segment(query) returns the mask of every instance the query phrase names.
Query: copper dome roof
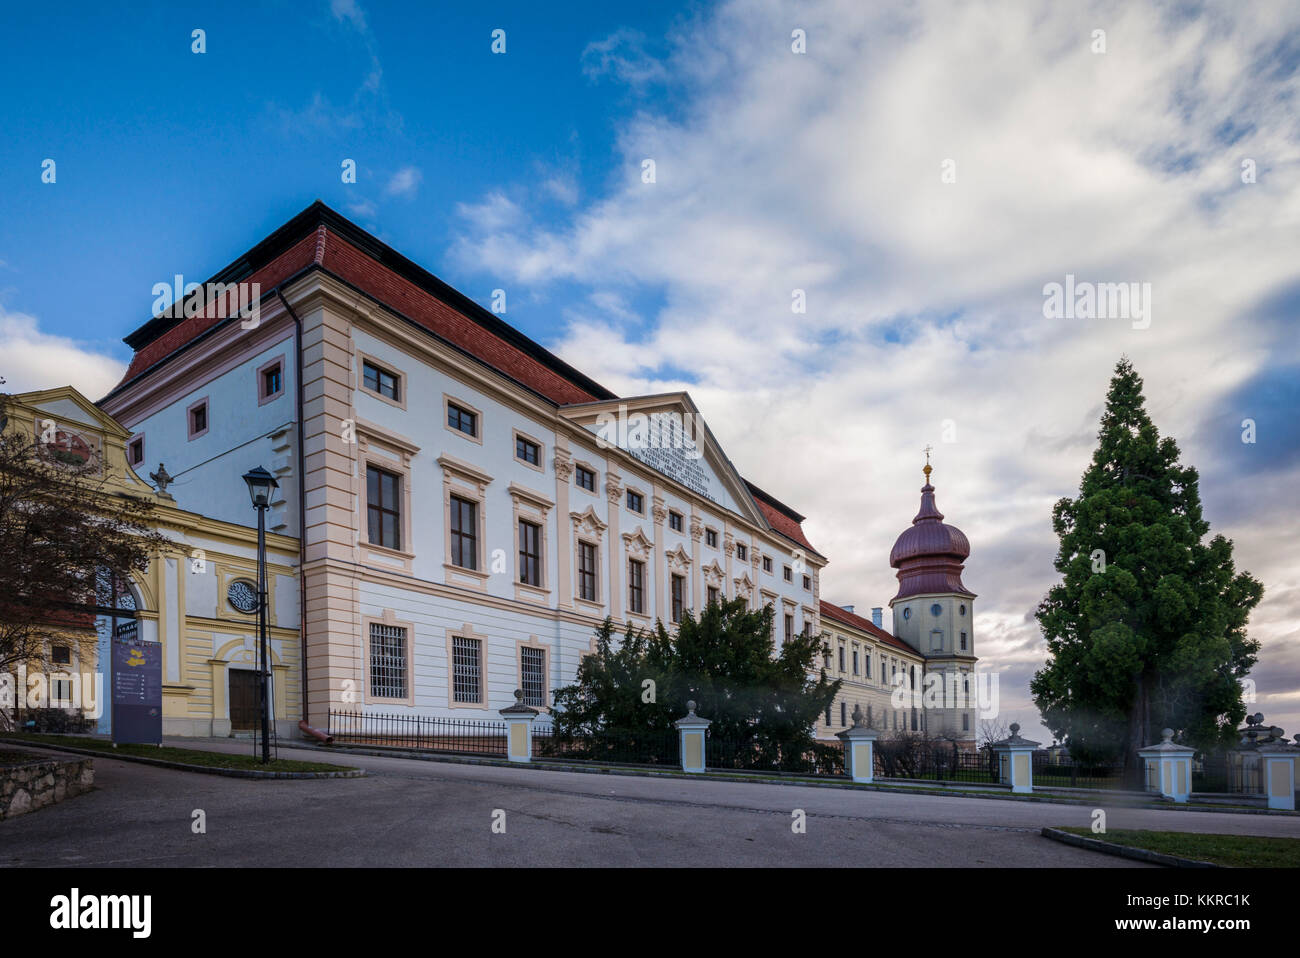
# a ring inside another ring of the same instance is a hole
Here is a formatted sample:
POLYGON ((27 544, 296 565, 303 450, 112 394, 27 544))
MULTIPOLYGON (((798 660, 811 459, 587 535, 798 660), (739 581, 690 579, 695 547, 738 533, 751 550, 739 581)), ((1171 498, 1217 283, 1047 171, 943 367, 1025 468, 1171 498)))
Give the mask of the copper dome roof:
POLYGON ((922 488, 921 506, 910 527, 897 538, 890 555, 890 565, 898 570, 899 590, 895 600, 921 594, 954 593, 973 596, 960 580, 964 560, 969 556, 970 548, 967 538, 960 530, 942 521, 944 517, 935 504, 934 488, 929 481, 931 466, 925 466, 926 482, 922 488))

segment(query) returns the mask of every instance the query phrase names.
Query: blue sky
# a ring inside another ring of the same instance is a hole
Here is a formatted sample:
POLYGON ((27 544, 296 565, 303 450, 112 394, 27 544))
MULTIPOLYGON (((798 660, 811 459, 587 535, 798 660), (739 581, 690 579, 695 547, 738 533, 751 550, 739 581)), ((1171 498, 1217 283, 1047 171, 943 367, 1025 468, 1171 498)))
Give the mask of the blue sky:
POLYGON ((708 4, 397 4, 321 0, 305 3, 89 6, 6 10, 0 37, 0 184, 0 372, 15 390, 72 382, 96 398, 115 382, 129 356, 119 339, 149 317, 153 283, 208 277, 318 197, 481 303, 504 288, 511 322, 608 387, 628 395, 687 387, 741 473, 808 516, 807 534, 830 559, 822 596, 861 608, 886 604, 896 585, 886 556, 917 508, 923 446, 933 443, 939 506, 973 543, 964 581, 977 593, 976 653, 1001 674, 1008 715, 1042 738, 1026 687, 1045 654, 1031 610, 1054 580, 1051 503, 1074 492, 1092 451, 1107 381, 1121 354, 1144 376, 1150 415, 1199 470, 1208 520, 1236 542, 1237 561, 1266 584, 1251 630, 1263 643, 1255 708, 1291 732, 1300 731, 1300 424, 1300 278, 1300 6, 1289 0, 1229 0, 1187 4, 1029 0, 1002 3, 749 0, 708 4), (1150 284, 1149 320, 1047 317, 1043 288, 1070 275, 1083 282, 1150 284), (206 29, 207 53, 191 53, 192 29, 206 29), (343 184, 340 163, 356 160, 359 182, 343 184), (43 159, 57 161, 57 183, 41 183, 43 159), (490 52, 495 28, 506 30, 506 54, 490 52), (1257 423, 1256 442, 1242 443, 1243 420, 1257 423))

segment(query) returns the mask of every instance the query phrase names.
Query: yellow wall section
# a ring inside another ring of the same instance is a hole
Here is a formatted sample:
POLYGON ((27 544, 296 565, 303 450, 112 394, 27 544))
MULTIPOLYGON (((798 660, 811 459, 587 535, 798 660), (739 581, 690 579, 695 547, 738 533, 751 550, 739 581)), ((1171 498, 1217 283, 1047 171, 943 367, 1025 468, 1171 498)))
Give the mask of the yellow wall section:
POLYGON ((699 768, 703 766, 703 734, 698 732, 689 732, 684 735, 685 766, 689 768, 699 768))

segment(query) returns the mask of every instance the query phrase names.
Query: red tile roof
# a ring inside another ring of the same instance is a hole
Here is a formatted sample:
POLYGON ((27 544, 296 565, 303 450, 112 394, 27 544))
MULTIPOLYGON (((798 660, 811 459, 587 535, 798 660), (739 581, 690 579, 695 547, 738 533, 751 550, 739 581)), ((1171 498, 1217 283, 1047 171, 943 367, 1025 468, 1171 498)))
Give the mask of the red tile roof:
POLYGON ((820 611, 822 616, 856 628, 869 634, 886 644, 914 654, 919 655, 917 651, 899 639, 875 625, 872 621, 857 615, 837 605, 821 600, 820 605, 820 611))

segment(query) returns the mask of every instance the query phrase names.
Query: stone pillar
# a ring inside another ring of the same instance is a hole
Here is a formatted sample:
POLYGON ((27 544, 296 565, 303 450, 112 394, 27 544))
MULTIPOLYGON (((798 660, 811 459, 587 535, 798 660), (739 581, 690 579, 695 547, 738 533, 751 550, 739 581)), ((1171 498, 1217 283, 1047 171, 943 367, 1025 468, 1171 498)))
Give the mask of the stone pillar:
POLYGON ((1295 791, 1296 779, 1295 774, 1297 747, 1281 742, 1261 745, 1257 750, 1260 760, 1261 777, 1268 808, 1295 811, 1295 791))
POLYGON ((1138 754, 1144 761, 1146 788, 1178 803, 1187 803, 1191 792, 1192 760, 1195 749, 1172 742, 1173 730, 1165 727, 1162 731, 1162 742, 1139 750, 1138 754))
POLYGON ((516 700, 514 704, 498 711, 507 725, 507 756, 510 761, 527 763, 531 761, 531 731, 532 725, 538 714, 538 710, 522 703, 523 691, 517 688, 514 693, 516 700))
POLYGON ((855 705, 853 716, 853 726, 837 734, 844 744, 846 772, 853 782, 869 783, 873 781, 874 763, 874 744, 877 738, 877 732, 867 726, 860 705, 855 705))
POLYGON ((680 756, 683 772, 702 772, 706 770, 706 751, 705 744, 707 728, 711 725, 711 720, 700 718, 695 713, 696 702, 688 701, 688 715, 678 720, 674 724, 679 731, 680 745, 680 756))
POLYGON ((1019 737, 1020 724, 1012 723, 1010 727, 1011 736, 992 745, 992 749, 998 756, 1000 782, 1011 786, 1012 793, 1032 793, 1032 755, 1041 743, 1019 737))

